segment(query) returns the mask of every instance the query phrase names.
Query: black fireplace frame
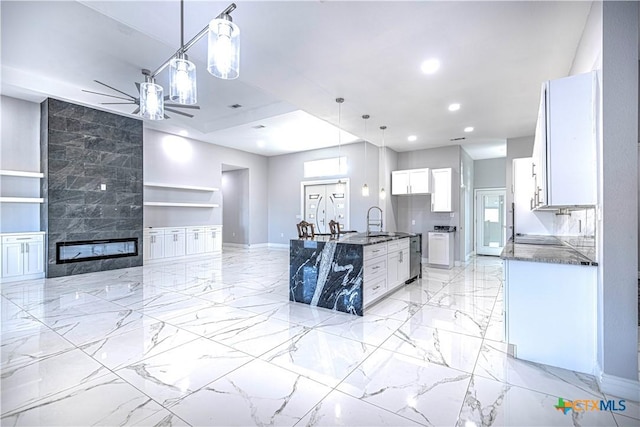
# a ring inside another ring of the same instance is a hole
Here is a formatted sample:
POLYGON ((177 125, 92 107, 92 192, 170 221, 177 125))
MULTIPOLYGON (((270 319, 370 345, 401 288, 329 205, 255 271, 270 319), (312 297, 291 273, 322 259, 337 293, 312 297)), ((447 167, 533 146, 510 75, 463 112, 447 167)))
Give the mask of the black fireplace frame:
POLYGON ((87 261, 93 261, 105 259, 132 257, 138 256, 139 252, 139 245, 138 238, 118 238, 114 239, 87 240, 81 241, 56 242, 56 264, 63 264, 87 261), (70 246, 95 244, 116 243, 120 243, 123 242, 134 243, 134 251, 129 253, 101 255, 86 257, 75 259, 61 259, 61 250, 63 247, 70 246))

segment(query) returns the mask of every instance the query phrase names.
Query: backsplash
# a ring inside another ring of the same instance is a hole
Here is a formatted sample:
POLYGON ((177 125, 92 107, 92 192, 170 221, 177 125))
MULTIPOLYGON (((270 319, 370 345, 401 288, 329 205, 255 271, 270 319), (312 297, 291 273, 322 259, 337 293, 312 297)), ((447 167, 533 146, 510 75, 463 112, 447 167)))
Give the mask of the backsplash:
POLYGON ((577 210, 570 210, 565 214, 553 213, 549 212, 548 215, 553 215, 553 235, 562 236, 595 236, 596 222, 595 208, 585 208, 577 210))

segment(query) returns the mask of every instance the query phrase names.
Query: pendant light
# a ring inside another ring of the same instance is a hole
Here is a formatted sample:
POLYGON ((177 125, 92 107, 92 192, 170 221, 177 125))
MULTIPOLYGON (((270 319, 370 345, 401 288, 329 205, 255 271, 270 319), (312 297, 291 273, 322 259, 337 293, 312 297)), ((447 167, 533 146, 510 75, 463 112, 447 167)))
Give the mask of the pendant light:
POLYGON ((239 75, 239 69, 240 29, 232 21, 231 17, 228 13, 224 13, 212 20, 209 25, 208 36, 208 71, 216 77, 223 79, 236 79, 239 75))
POLYGON ((181 19, 181 44, 179 49, 167 60, 152 72, 144 70, 145 82, 140 85, 140 113, 142 117, 153 120, 160 120, 165 118, 164 109, 164 96, 162 87, 155 83, 155 77, 169 66, 169 93, 167 99, 182 105, 192 105, 197 103, 196 80, 196 68, 194 63, 188 60, 186 53, 192 46, 208 34, 208 71, 216 77, 223 79, 236 79, 239 74, 239 41, 240 29, 232 22, 231 13, 235 10, 236 6, 233 2, 188 42, 184 43, 184 0, 180 0, 181 19))
POLYGON ((164 98, 162 86, 156 84, 154 78, 149 75, 145 75, 145 82, 140 84, 140 113, 142 117, 152 120, 160 120, 164 119, 164 98))
POLYGON ((382 145, 383 163, 384 173, 383 184, 380 191, 379 196, 380 200, 385 200, 386 198, 386 193, 384 187, 384 182, 386 182, 386 156, 385 135, 385 131, 387 127, 388 126, 379 126, 382 131, 382 145))
POLYGON ((362 187, 362 196, 364 197, 368 197, 369 195, 369 188, 366 182, 367 160, 367 145, 368 143, 366 139, 367 139, 367 121, 370 117, 371 116, 365 114, 362 117, 364 121, 364 138, 365 136, 364 145, 365 150, 364 162, 365 168, 364 166, 365 176, 365 182, 362 187))
POLYGON ((196 68, 194 63, 188 60, 187 56, 184 52, 184 0, 180 1, 180 32, 181 42, 178 55, 172 59, 169 64, 170 89, 169 99, 174 102, 185 105, 192 105, 197 103, 196 76, 196 68))
MULTIPOLYGON (((344 98, 336 98, 336 102, 338 103, 338 158, 338 173, 342 175, 341 160, 341 106, 344 101, 344 98)), ((345 193, 345 182, 344 184, 340 178, 336 186, 336 191, 339 193, 345 193)))

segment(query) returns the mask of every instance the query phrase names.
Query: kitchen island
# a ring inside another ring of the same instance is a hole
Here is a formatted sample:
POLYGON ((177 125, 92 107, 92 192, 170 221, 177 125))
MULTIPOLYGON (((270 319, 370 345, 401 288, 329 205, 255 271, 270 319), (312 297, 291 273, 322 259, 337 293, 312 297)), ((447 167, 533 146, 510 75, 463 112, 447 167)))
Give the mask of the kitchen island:
POLYGON ((312 238, 291 239, 290 244, 290 286, 289 299, 292 301, 362 316, 366 307, 381 299, 396 289, 409 279, 409 238, 414 235, 407 233, 384 233, 379 232, 370 234, 362 233, 351 233, 334 236, 316 236, 312 238))
POLYGON ((595 259, 595 243, 593 238, 544 236, 530 236, 517 236, 506 244, 501 255, 505 266, 504 311, 507 343, 513 345, 514 355, 518 358, 586 373, 591 373, 596 363, 596 343, 593 335, 596 325, 597 263, 595 259))

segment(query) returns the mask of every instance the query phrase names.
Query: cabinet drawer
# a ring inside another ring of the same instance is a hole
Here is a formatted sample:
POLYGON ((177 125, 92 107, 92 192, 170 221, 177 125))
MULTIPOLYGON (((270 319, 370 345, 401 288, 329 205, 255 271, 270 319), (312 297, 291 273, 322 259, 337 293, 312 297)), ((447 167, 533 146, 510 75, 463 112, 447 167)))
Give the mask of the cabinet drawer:
POLYGON ((188 227, 186 230, 187 233, 203 233, 205 230, 205 228, 203 227, 188 227))
POLYGON ((373 258, 387 254, 387 243, 382 243, 378 244, 365 246, 363 252, 365 261, 371 258, 373 258))
POLYGON ((183 234, 185 233, 185 229, 183 228, 178 228, 174 229, 166 229, 165 233, 168 234, 183 234))
POLYGON ((364 293, 363 297, 363 301, 365 305, 381 296, 386 292, 387 288, 387 281, 386 276, 384 276, 374 280, 370 280, 369 283, 365 283, 363 291, 364 293))
POLYGON ((365 283, 380 274, 386 275, 387 261, 386 257, 380 257, 382 258, 377 258, 372 261, 368 263, 365 263, 364 268, 364 277, 365 283))
POLYGON ((45 241, 43 235, 30 235, 24 234, 26 235, 2 236, 2 244, 17 243, 41 242, 45 241))
POLYGON ((165 232, 164 229, 145 229, 144 231, 144 235, 149 236, 153 236, 164 235, 165 232))

